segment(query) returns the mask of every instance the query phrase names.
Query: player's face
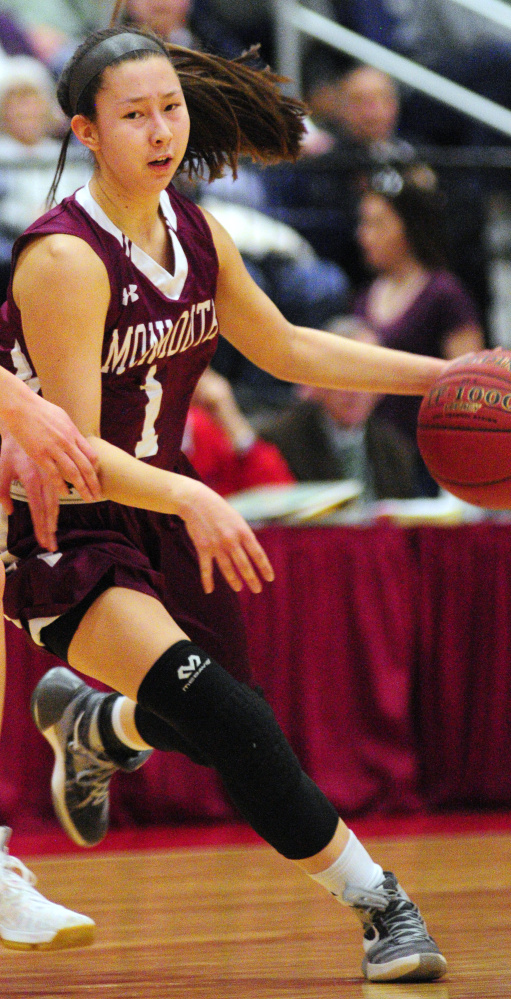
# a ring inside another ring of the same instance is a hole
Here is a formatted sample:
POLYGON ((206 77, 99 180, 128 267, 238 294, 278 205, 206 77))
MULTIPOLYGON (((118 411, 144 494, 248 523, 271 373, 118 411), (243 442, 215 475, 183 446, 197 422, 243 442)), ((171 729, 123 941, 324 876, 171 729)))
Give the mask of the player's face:
POLYGON ((188 112, 178 78, 171 64, 166 58, 156 55, 147 59, 130 61, 105 69, 102 86, 96 98, 96 119, 92 127, 96 144, 92 149, 101 173, 127 193, 133 192, 136 196, 165 188, 171 180, 183 158, 188 142, 190 124, 188 112))
POLYGON ((358 238, 368 265, 378 272, 384 272, 391 269, 403 259, 410 254, 410 248, 408 244, 404 225, 400 217, 386 199, 376 194, 367 194, 362 198, 360 208, 360 219, 358 229, 358 238))

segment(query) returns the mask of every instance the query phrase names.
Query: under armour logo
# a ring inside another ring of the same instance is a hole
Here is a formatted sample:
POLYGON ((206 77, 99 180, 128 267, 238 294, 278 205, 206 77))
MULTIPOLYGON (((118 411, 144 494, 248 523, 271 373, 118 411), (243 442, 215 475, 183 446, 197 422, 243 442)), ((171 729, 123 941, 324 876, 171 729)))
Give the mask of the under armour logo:
POLYGON ((139 300, 139 296, 137 292, 137 284, 130 284, 128 288, 123 288, 123 306, 127 306, 129 302, 135 302, 139 300))

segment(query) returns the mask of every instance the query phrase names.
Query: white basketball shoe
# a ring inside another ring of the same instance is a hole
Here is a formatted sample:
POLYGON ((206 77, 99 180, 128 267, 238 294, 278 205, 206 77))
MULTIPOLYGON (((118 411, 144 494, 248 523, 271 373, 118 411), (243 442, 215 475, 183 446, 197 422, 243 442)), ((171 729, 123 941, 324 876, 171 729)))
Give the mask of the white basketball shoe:
POLYGON ((36 878, 19 859, 10 856, 6 845, 12 832, 8 827, 0 827, 0 941, 5 947, 23 950, 48 950, 89 945, 93 940, 95 923, 89 918, 48 900, 35 889, 36 878))

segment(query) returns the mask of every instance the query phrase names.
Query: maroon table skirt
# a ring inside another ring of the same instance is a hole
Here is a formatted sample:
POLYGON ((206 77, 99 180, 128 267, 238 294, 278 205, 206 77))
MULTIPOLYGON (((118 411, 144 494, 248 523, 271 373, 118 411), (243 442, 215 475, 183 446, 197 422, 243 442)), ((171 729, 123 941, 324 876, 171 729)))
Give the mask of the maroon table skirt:
MULTIPOLYGON (((382 523, 363 527, 264 528, 258 534, 276 570, 276 580, 259 595, 241 595, 254 672, 303 765, 345 817, 377 812, 409 812, 423 808, 506 807, 511 804, 511 527, 489 523, 451 527, 400 528, 382 523)), ((53 820, 49 789, 52 753, 29 718, 30 693, 38 679, 57 660, 28 643, 27 637, 8 623, 8 667, 6 708, 0 755, 0 822, 16 825, 16 831, 36 831, 53 820)), ((112 783, 112 826, 192 822, 237 818, 215 774, 179 756, 155 752, 144 768, 132 775, 119 775, 112 783)))

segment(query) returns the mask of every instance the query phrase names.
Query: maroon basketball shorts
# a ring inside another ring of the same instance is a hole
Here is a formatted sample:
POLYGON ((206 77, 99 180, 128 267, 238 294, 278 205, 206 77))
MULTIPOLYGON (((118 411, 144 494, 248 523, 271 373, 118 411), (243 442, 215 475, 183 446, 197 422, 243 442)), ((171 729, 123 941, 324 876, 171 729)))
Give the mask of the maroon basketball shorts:
POLYGON ((159 599, 190 640, 202 647, 236 678, 244 682, 250 682, 245 632, 237 597, 217 570, 213 594, 205 594, 201 582, 197 555, 183 523, 179 518, 129 507, 107 501, 90 504, 75 501, 61 504, 57 537, 58 550, 52 554, 40 548, 34 538, 28 503, 15 499, 14 512, 10 517, 7 544, 9 552, 17 560, 7 571, 4 607, 6 617, 25 628, 37 644, 42 644, 40 633, 42 629, 86 599, 92 590, 116 586, 137 590, 159 599))

